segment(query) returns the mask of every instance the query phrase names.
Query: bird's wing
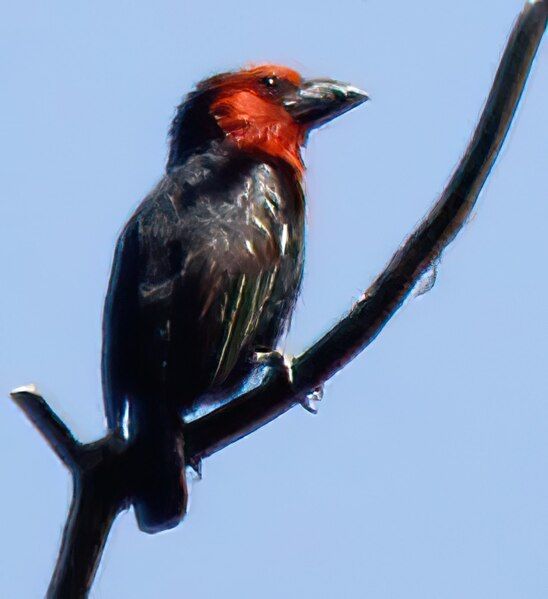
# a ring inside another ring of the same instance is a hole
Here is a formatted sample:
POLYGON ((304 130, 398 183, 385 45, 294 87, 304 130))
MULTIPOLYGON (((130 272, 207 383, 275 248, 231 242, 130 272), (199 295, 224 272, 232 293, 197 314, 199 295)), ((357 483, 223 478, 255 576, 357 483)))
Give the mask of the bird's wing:
MULTIPOLYGON (((179 299, 173 293, 173 301, 181 305, 195 305, 196 330, 187 319, 179 335, 194 337, 196 350, 201 361, 196 367, 204 374, 203 384, 209 388, 222 386, 246 351, 251 351, 254 339, 268 311, 280 272, 281 246, 283 223, 271 215, 265 205, 264 188, 241 184, 246 190, 246 201, 243 206, 238 201, 217 203, 215 198, 202 198, 195 208, 186 212, 182 235, 184 259, 175 286, 180 288, 179 299)), ((272 322, 274 328, 280 324, 272 322)))
POLYGON ((204 314, 204 325, 213 324, 217 329, 217 337, 219 342, 212 352, 214 356, 214 366, 211 377, 211 386, 217 386, 223 383, 231 373, 241 356, 242 349, 247 346, 251 346, 264 313, 266 303, 270 300, 278 269, 275 263, 269 268, 251 270, 227 277, 225 286, 217 291, 218 296, 213 302, 215 312, 211 314, 204 314))
POLYGON ((126 227, 119 239, 116 247, 108 290, 105 302, 103 318, 102 373, 103 395, 108 426, 112 430, 122 427, 127 391, 130 384, 129 378, 135 363, 136 335, 135 323, 137 319, 138 307, 136 291, 138 283, 139 253, 136 233, 131 227, 126 227))

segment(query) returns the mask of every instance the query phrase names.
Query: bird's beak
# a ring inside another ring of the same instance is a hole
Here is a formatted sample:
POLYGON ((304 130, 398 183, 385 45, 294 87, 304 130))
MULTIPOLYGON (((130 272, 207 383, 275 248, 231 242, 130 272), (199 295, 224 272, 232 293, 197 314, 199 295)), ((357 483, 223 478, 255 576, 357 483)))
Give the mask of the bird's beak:
POLYGON ((296 122, 304 125, 309 129, 320 126, 338 116, 367 101, 369 97, 367 93, 351 85, 328 79, 306 80, 297 88, 288 94, 284 101, 284 106, 296 122))

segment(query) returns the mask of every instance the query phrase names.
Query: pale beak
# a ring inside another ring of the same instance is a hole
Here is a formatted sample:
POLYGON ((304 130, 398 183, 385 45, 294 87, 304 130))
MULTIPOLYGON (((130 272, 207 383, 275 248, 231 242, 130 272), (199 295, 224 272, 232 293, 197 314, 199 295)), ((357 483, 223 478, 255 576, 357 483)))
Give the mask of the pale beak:
POLYGON ((320 126, 329 121, 366 102, 369 98, 368 94, 362 90, 351 85, 328 79, 305 80, 296 90, 292 90, 283 101, 284 106, 296 122, 306 125, 309 129, 320 126))

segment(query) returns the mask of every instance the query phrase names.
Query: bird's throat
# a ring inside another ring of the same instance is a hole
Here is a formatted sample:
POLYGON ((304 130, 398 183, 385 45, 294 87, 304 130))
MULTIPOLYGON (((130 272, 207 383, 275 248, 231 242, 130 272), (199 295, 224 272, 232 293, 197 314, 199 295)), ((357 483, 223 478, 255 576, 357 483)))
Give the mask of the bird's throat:
POLYGON ((220 96, 212 105, 211 111, 217 122, 225 134, 229 138, 242 150, 252 153, 261 153, 286 162, 295 170, 300 179, 303 175, 304 169, 301 153, 301 149, 304 139, 304 131, 288 114, 281 106, 277 106, 270 103, 250 92, 242 91, 226 96, 220 96))

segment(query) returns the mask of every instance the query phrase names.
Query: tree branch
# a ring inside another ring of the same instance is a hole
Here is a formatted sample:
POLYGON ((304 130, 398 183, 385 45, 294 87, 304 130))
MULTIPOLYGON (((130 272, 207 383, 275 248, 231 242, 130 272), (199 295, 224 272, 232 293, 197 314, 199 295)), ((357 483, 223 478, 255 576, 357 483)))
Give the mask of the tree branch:
POLYGON ((68 428, 60 419, 38 393, 35 385, 27 385, 13 390, 10 394, 15 403, 19 406, 42 435, 57 455, 70 470, 74 471, 77 467, 81 447, 68 428))
POLYGON ((88 596, 107 539, 112 525, 118 514, 129 506, 134 487, 136 462, 132 449, 123 439, 110 435, 100 440, 83 446, 78 469, 73 476, 73 496, 57 562, 47 593, 47 599, 77 599, 88 596))
MULTIPOLYGON (((311 391, 319 387, 371 343, 402 304, 425 270, 432 266, 466 221, 501 148, 516 109, 546 25, 548 13, 548 0, 529 0, 519 17, 511 34, 481 118, 468 147, 444 192, 424 220, 395 254, 385 269, 346 316, 326 334, 293 362, 291 381, 282 370, 272 372, 261 386, 240 396, 227 405, 185 426, 185 453, 194 464, 267 423, 297 404, 311 391)), ((51 599, 78 599, 87 596, 112 524, 118 513, 129 506, 140 481, 140 458, 135 449, 125 440, 111 434, 92 444, 81 445, 33 387, 16 388, 11 395, 16 404, 22 409, 73 474, 73 497, 57 563, 47 595, 51 599)))

